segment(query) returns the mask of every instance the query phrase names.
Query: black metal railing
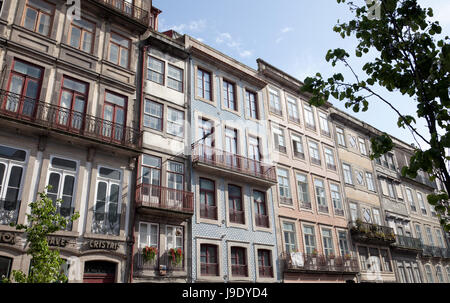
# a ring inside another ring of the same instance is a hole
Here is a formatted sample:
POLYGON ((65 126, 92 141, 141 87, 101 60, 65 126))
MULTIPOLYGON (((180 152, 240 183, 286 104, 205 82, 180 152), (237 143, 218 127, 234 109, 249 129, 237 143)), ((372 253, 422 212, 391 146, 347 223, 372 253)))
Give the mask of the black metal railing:
POLYGON ((450 250, 447 248, 438 247, 434 246, 424 245, 423 246, 422 256, 426 256, 430 257, 441 258, 447 259, 450 258, 450 250))
POLYGON ((422 244, 420 239, 406 236, 396 235, 396 241, 394 245, 397 247, 415 250, 422 250, 422 244))
POLYGON ((396 238, 393 229, 390 227, 364 222, 358 220, 354 222, 349 222, 349 228, 352 236, 354 240, 362 242, 368 242, 380 244, 390 244, 395 242, 396 238))
POLYGON ((265 215, 257 214, 255 214, 255 225, 259 227, 263 227, 268 228, 269 226, 269 216, 265 215))
POLYGON ((125 15, 132 18, 137 20, 142 23, 147 24, 148 24, 149 20, 149 12, 140 7, 128 2, 124 0, 96 0, 96 1, 108 6, 125 15))
POLYGON ((203 218, 208 219, 217 220, 218 216, 217 211, 218 211, 217 206, 213 206, 207 205, 202 204, 201 206, 200 204, 200 217, 203 218))
POLYGON ((346 273, 357 273, 359 269, 357 258, 350 256, 334 256, 319 254, 301 254, 302 257, 293 259, 291 254, 283 252, 281 255, 281 259, 284 264, 285 271, 308 271, 313 272, 346 273))
POLYGON ((241 224, 245 224, 245 211, 240 211, 232 209, 230 209, 229 214, 229 218, 230 222, 235 223, 241 224))

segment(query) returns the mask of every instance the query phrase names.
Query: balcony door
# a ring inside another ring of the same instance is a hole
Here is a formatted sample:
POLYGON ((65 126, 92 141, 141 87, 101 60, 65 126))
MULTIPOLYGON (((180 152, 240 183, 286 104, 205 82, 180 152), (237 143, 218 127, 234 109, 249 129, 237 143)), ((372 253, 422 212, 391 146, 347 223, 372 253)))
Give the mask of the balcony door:
POLYGON ((126 117, 127 101, 125 97, 109 92, 105 92, 105 100, 103 112, 103 126, 102 133, 104 137, 110 138, 114 141, 118 141, 121 142, 124 138, 124 127, 126 123, 126 117))
POLYGON ((183 193, 184 185, 184 164, 172 161, 169 161, 167 170, 167 187, 169 188, 167 196, 167 203, 170 208, 183 208, 184 192, 183 193))
POLYGON ((60 106, 57 113, 57 120, 58 126, 74 130, 78 130, 83 129, 84 120, 87 101, 88 89, 88 84, 65 77, 63 80, 60 97, 59 106, 60 106))
POLYGON ((261 158, 261 152, 259 142, 259 138, 251 136, 249 138, 249 146, 248 155, 251 160, 254 160, 249 163, 249 168, 255 172, 256 173, 261 173, 261 168, 260 164, 261 158))
POLYGON ((43 68, 32 65, 22 61, 14 60, 8 84, 7 94, 4 99, 0 101, 2 103, 0 107, 2 111, 18 114, 25 118, 32 118, 35 112, 37 99, 39 98, 43 74, 43 68))
POLYGON ((161 158, 156 157, 148 155, 143 155, 142 162, 142 199, 144 203, 149 203, 154 205, 159 206, 161 199, 161 158))
POLYGON ((234 167, 238 167, 239 163, 237 156, 237 130, 233 129, 226 128, 225 131, 225 142, 226 160, 226 164, 229 166, 234 167))
POLYGON ((208 161, 214 161, 214 148, 215 144, 214 137, 214 128, 212 120, 207 120, 199 117, 198 139, 199 137, 199 156, 203 158, 208 161))

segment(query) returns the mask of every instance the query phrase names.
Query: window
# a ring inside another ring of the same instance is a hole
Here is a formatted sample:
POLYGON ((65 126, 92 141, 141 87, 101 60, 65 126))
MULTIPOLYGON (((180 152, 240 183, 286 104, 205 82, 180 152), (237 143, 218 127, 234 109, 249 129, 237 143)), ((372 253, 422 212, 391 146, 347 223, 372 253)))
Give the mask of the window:
POLYGON ((370 271, 375 272, 379 272, 383 269, 381 269, 381 264, 379 252, 377 248, 371 248, 370 246, 369 250, 370 258, 369 260, 371 265, 370 271))
POLYGON ((147 127, 151 128, 155 130, 162 131, 163 107, 163 105, 146 99, 145 101, 144 114, 144 126, 147 127))
POLYGON ((226 150, 225 158, 226 164, 231 167, 238 167, 238 157, 236 157, 237 153, 238 145, 238 133, 236 129, 232 129, 227 127, 225 129, 225 152, 226 150))
POLYGON ((407 283, 405 271, 404 267, 402 262, 397 261, 397 265, 399 273, 400 281, 402 283, 407 283))
POLYGON ((161 184, 161 158, 153 157, 155 156, 145 155, 144 153, 142 160, 142 183, 147 184, 155 185, 156 186, 160 186, 161 184))
POLYGON ((395 195, 393 182, 390 180, 386 180, 387 185, 388 189, 388 192, 390 197, 395 199, 395 195))
POLYGON ((49 36, 52 25, 52 21, 54 13, 55 6, 45 1, 37 0, 28 0, 25 7, 23 19, 23 26, 28 29, 35 32, 45 36, 49 36))
POLYGON ((182 92, 183 90, 183 70, 170 64, 168 64, 168 68, 167 85, 168 87, 177 91, 182 92))
POLYGON ((425 270, 428 282, 429 283, 434 283, 434 279, 433 278, 431 266, 427 264, 426 266, 425 264, 425 270))
POLYGON ((366 147, 365 140, 361 138, 358 138, 359 143, 359 147, 361 154, 366 155, 367 155, 367 151, 366 147))
POLYGON ((292 134, 291 136, 292 138, 292 142, 294 154, 294 157, 301 159, 305 159, 304 149, 303 148, 302 137, 296 134, 292 134))
POLYGON ((215 182, 211 180, 203 178, 200 178, 200 217, 208 219, 217 220, 217 209, 215 195, 215 182))
POLYGON ((350 214, 352 222, 355 222, 358 218, 358 212, 357 205, 354 203, 349 203, 350 210, 350 214))
POLYGON ((105 96, 105 100, 103 112, 103 120, 110 122, 103 125, 103 136, 108 137, 113 137, 114 140, 119 141, 123 140, 124 127, 126 123, 127 101, 125 97, 115 94, 106 91, 105 96))
MULTIPOLYGON (((50 162, 47 184, 51 186, 47 191, 47 195, 52 201, 54 206, 56 206, 59 214, 67 219, 74 213, 73 204, 77 174, 77 169, 78 167, 77 162, 69 160, 53 157, 50 162), (56 201, 60 198, 62 201, 58 202, 56 201)), ((71 230, 72 228, 70 223, 66 230, 71 230)))
MULTIPOLYGON (((183 238, 183 228, 179 226, 171 226, 167 225, 166 228, 166 248, 167 256, 170 260, 173 256, 169 256, 169 251, 172 249, 176 250, 180 249, 182 253, 182 257, 184 255, 183 244, 184 243, 183 238)), ((171 264, 168 259, 166 263, 171 264)), ((181 259, 184 260, 184 258, 181 259)), ((173 263, 172 266, 174 266, 173 263)), ((180 266, 182 265, 177 265, 180 266)))
POLYGON ((284 153, 286 153, 286 147, 284 134, 284 130, 280 128, 276 127, 273 127, 272 129, 274 137, 274 146, 277 151, 284 153))
POLYGON ((306 254, 313 254, 314 251, 316 251, 316 246, 315 237, 314 226, 306 225, 304 225, 303 228, 304 239, 305 245, 306 254))
POLYGON ((311 201, 310 201, 308 185, 307 175, 298 173, 297 172, 296 176, 298 191, 298 198, 300 203, 300 207, 302 208, 311 209, 311 201))
POLYGON ((363 207, 361 208, 362 212, 362 216, 364 220, 364 222, 371 223, 372 223, 372 217, 370 208, 363 207))
POLYGON ((319 165, 321 165, 321 161, 320 156, 318 143, 310 141, 308 143, 309 147, 310 157, 311 163, 319 165))
POLYGON ((130 40, 123 37, 111 31, 110 43, 109 56, 109 60, 113 63, 119 65, 124 68, 129 68, 130 45, 131 44, 130 40))
POLYGON ((13 259, 1 256, 0 257, 0 279, 7 278, 5 279, 9 279, 12 265, 12 260, 13 259))
POLYGON ((386 156, 388 165, 391 170, 395 170, 396 168, 394 162, 394 158, 393 154, 388 153, 386 156))
POLYGON ((69 40, 70 46, 83 51, 87 53, 92 53, 94 41, 96 26, 95 24, 82 18, 78 20, 73 19, 70 28, 70 38, 69 40))
POLYGON ((211 73, 210 73, 199 68, 198 67, 197 74, 197 97, 199 97, 206 100, 212 100, 212 94, 211 77, 211 73))
POLYGON ((352 185, 353 183, 352 178, 352 174, 350 165, 346 164, 342 164, 343 171, 344 175, 344 180, 346 184, 348 184, 352 185))
POLYGON ((257 99, 257 94, 246 90, 245 92, 246 98, 246 100, 247 112, 250 117, 254 119, 259 119, 259 111, 257 99))
POLYGON ((314 182, 316 197, 319 211, 322 212, 328 213, 328 207, 325 194, 325 189, 323 180, 317 179, 315 179, 314 182))
POLYGON ((342 206, 341 194, 340 193, 339 186, 336 184, 330 183, 330 187, 332 200, 334 209, 336 215, 343 216, 344 216, 344 212, 342 206))
POLYGON ((415 283, 423 283, 421 274, 419 269, 417 263, 413 263, 413 270, 415 279, 415 283))
POLYGON ((284 169, 278 168, 277 170, 280 199, 280 203, 283 204, 292 205, 292 202, 290 190, 289 171, 284 169))
POLYGON ((260 141, 260 139, 256 137, 250 136, 248 138, 249 142, 249 146, 248 153, 249 159, 256 161, 255 164, 255 169, 259 170, 259 165, 256 164, 256 162, 261 161, 260 141))
POLYGON ((272 278, 273 276, 273 270, 272 263, 271 250, 259 249, 257 250, 258 258, 258 263, 259 277, 268 278, 272 278))
POLYGON ((330 256, 332 253, 334 256, 334 248, 333 244, 332 233, 330 229, 322 229, 322 235, 324 252, 326 256, 330 256))
POLYGON ((234 111, 237 111, 237 106, 235 90, 235 84, 228 81, 224 79, 223 82, 223 92, 224 98, 223 102, 225 107, 234 111))
POLYGON ((403 200, 403 194, 400 184, 395 184, 395 192, 397 196, 398 199, 403 200))
POLYGON ((333 150, 327 147, 324 147, 325 155, 325 157, 327 168, 332 170, 336 170, 336 165, 335 161, 334 154, 333 150))
POLYGON ((366 247, 359 246, 358 249, 359 258, 360 262, 361 270, 364 271, 368 270, 368 252, 366 247))
POLYGON ((363 172, 358 170, 355 170, 356 180, 358 185, 364 185, 364 179, 363 172))
POLYGON ((10 75, 8 87, 8 91, 19 96, 15 97, 11 96, 2 101, 6 103, 1 105, 2 109, 30 117, 34 116, 36 102, 39 97, 43 75, 43 68, 35 66, 26 62, 14 60, 10 75))
POLYGON ((269 108, 271 112, 280 115, 282 115, 281 105, 280 101, 279 92, 275 90, 271 89, 269 89, 269 108))
POLYGON ((374 224, 380 225, 381 227, 381 218, 379 210, 374 208, 372 211, 373 213, 374 224))
POLYGON ((242 191, 241 187, 229 184, 228 186, 228 190, 229 212, 229 218, 230 222, 241 224, 245 224, 245 213, 243 208, 242 197, 242 191))
POLYGON ((245 277, 249 276, 248 275, 247 260, 246 253, 246 249, 242 247, 231 247, 231 260, 232 276, 245 277))
POLYGON ((88 97, 88 84, 75 80, 70 78, 64 77, 60 95, 59 105, 60 107, 57 113, 57 121, 60 126, 65 126, 71 129, 79 130, 83 129, 84 115, 88 97))
POLYGON ((295 227, 294 223, 284 222, 283 223, 283 234, 285 246, 285 249, 286 253, 296 252, 297 251, 296 240, 296 236, 295 227))
POLYGON ((316 130, 315 121, 312 107, 310 105, 306 104, 304 104, 304 108, 306 124, 306 128, 308 128, 314 131, 316 130))
MULTIPOLYGON (((159 234, 159 227, 157 224, 145 223, 141 222, 139 225, 139 249, 142 253, 142 249, 148 246, 149 247, 159 248, 158 242, 159 234)), ((143 256, 139 253, 139 258, 142 258, 142 264, 144 261, 143 256)))
POLYGON ((121 171, 103 167, 99 167, 97 182, 96 201, 94 213, 94 221, 92 227, 92 232, 95 233, 102 234, 119 235, 120 229, 120 216, 121 212, 120 208, 121 196, 121 171))
POLYGON ((450 266, 447 266, 446 269, 447 275, 447 279, 450 283, 450 266))
POLYGON ((148 60, 148 71, 147 75, 148 79, 149 80, 159 84, 164 85, 165 66, 165 62, 161 60, 155 58, 149 55, 148 60))
POLYGON ((440 266, 436 266, 436 273, 437 279, 439 283, 445 283, 444 280, 442 270, 440 266))
POLYGON ((267 214, 266 200, 265 193, 258 191, 254 190, 253 193, 254 204, 255 216, 255 224, 256 226, 268 228, 269 226, 269 217, 267 214))
POLYGON ((344 256, 349 255, 349 249, 347 237, 347 232, 343 231, 338 231, 339 245, 340 252, 341 256, 344 256))
POLYGON ((26 157, 27 155, 25 151, 0 145, 0 212, 3 214, 0 219, 0 224, 7 225, 17 222, 18 212, 20 205, 19 201, 22 185, 22 179, 24 174, 26 157))
POLYGON ((416 212, 416 207, 413 197, 411 189, 407 188, 406 189, 406 196, 408 203, 409 201, 411 211, 416 212))
POLYGON ((415 227, 416 233, 416 237, 419 238, 422 244, 424 243, 423 239, 420 225, 417 225, 416 223, 415 227))
POLYGON ((422 194, 419 192, 417 192, 417 196, 419 204, 420 207, 423 215, 427 215, 427 211, 425 206, 422 194))
POLYGON ((445 245, 443 240, 441 231, 437 229, 435 231, 437 240, 438 240, 439 247, 444 248, 445 250, 445 245))
POLYGON ((425 228, 428 241, 429 245, 431 246, 435 246, 434 240, 432 235, 431 228, 427 226, 425 228))
POLYGON ((294 121, 292 122, 300 123, 300 121, 298 109, 297 100, 293 98, 288 96, 287 99, 288 105, 288 116, 289 120, 294 121))
POLYGON ((319 120, 321 132, 321 134, 326 136, 330 137, 331 135, 329 127, 327 115, 324 113, 323 112, 319 112, 319 120))
POLYGON ((376 192, 375 191, 375 189, 373 177, 372 173, 368 172, 365 173, 366 177, 367 185, 368 190, 376 192))
POLYGON ((167 187, 174 190, 172 191, 168 191, 166 196, 167 202, 169 206, 183 208, 183 194, 180 192, 184 190, 184 167, 183 163, 180 163, 172 161, 167 161, 167 187))
POLYGON ((201 142, 204 146, 213 147, 214 145, 214 125, 212 121, 203 118, 199 118, 198 125, 198 136, 199 142, 201 142))
POLYGON ((344 132, 345 131, 341 128, 336 127, 336 132, 338 144, 341 146, 346 147, 345 137, 344 132))
POLYGON ((179 137, 184 137, 184 112, 168 107, 167 129, 167 133, 179 137))
POLYGON ((216 245, 206 244, 201 244, 200 247, 200 259, 201 275, 212 276, 219 276, 219 265, 218 252, 218 248, 216 245))

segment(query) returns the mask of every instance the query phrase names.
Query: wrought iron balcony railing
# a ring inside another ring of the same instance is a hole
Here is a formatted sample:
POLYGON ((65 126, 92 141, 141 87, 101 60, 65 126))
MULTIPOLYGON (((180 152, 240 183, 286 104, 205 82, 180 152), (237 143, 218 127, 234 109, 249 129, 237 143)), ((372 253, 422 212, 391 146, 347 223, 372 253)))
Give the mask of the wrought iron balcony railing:
POLYGON ((0 117, 3 117, 16 120, 23 123, 41 126, 41 127, 78 136, 85 138, 94 139, 104 143, 122 146, 129 148, 138 149, 142 148, 142 132, 136 129, 124 126, 124 125, 62 107, 54 105, 34 99, 3 90, 0 90, 0 117))
POLYGON ((148 25, 149 21, 149 12, 140 7, 137 6, 127 1, 123 0, 94 0, 96 1, 107 6, 112 8, 117 11, 131 18, 135 19, 141 23, 146 24, 148 25))
POLYGON ((426 245, 423 245, 423 247, 422 256, 429 257, 440 258, 449 259, 450 257, 450 249, 446 248, 439 247, 426 245))
POLYGON ((259 227, 263 227, 268 228, 269 226, 269 216, 265 215, 255 214, 255 225, 259 227))
POLYGON ((20 203, 20 201, 14 201, 0 200, 0 224, 3 225, 8 225, 12 223, 16 224, 17 222, 18 214, 20 203))
POLYGON ((399 248, 402 248, 416 250, 421 251, 423 248, 420 239, 406 236, 396 235, 396 241, 394 245, 399 248))
POLYGON ((284 262, 285 271, 302 271, 317 272, 340 273, 357 273, 359 269, 357 258, 349 256, 328 256, 320 254, 312 255, 314 254, 302 254, 297 257, 292 258, 291 254, 283 252, 280 259, 284 262))
MULTIPOLYGON (((134 255, 134 262, 135 268, 137 272, 142 271, 152 271, 159 272, 160 268, 160 265, 163 265, 168 273, 184 271, 185 269, 185 265, 187 261, 184 255, 183 256, 180 263, 175 263, 170 255, 166 251, 161 254, 157 253, 153 260, 146 260, 141 250, 134 255)), ((191 259, 189 257, 189 262, 191 259)))
POLYGON ((245 212, 243 211, 234 210, 230 209, 229 214, 229 218, 230 222, 235 223, 241 224, 245 224, 245 212))
POLYGON ((234 171, 235 172, 255 177, 276 183, 276 172, 274 166, 255 160, 231 153, 217 149, 216 148, 201 144, 197 144, 193 146, 193 162, 200 162, 234 171))
POLYGON ((194 210, 193 205, 193 193, 180 190, 173 189, 145 183, 142 183, 136 186, 136 203, 138 207, 144 207, 162 209, 186 213, 192 214, 194 210))
POLYGON ((349 222, 349 228, 353 239, 360 242, 367 242, 375 244, 379 244, 384 245, 394 243, 396 239, 393 229, 389 227, 380 225, 363 222, 360 220, 353 222, 349 222))
POLYGON ((308 209, 311 210, 312 208, 312 204, 309 202, 301 202, 300 205, 300 207, 304 209, 308 209))
POLYGON ((232 272, 232 276, 235 277, 247 277, 248 275, 248 266, 246 265, 231 265, 232 272))
POLYGON ((335 208, 334 211, 335 215, 340 216, 344 216, 344 211, 343 209, 339 209, 335 208))
POLYGON ((92 228, 92 232, 96 234, 115 235, 119 235, 120 229, 120 213, 114 212, 102 212, 96 211, 98 212, 94 212, 92 228))

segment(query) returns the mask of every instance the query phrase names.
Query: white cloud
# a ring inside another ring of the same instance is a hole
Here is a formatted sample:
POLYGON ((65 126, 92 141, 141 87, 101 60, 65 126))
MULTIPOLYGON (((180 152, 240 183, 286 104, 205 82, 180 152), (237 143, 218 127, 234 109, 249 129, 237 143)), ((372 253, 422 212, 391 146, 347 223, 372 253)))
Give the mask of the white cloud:
POLYGON ((202 32, 206 27, 206 21, 202 19, 203 20, 196 20, 192 21, 187 24, 183 24, 175 25, 169 28, 181 33, 192 32, 202 32))
POLYGON ((225 33, 220 33, 216 38, 215 42, 218 44, 224 44, 231 49, 237 51, 241 57, 245 58, 250 56, 254 53, 252 51, 248 50, 242 48, 241 43, 236 40, 232 37, 230 33, 224 32, 225 33))
POLYGON ((231 41, 232 39, 231 35, 228 33, 221 33, 216 39, 216 43, 220 44, 226 41, 231 41))
POLYGON ((251 56, 253 54, 252 52, 248 50, 243 50, 245 51, 240 52, 240 56, 244 58, 251 56))
POLYGON ((288 27, 286 27, 281 30, 282 33, 286 33, 294 30, 292 29, 294 28, 288 27))

